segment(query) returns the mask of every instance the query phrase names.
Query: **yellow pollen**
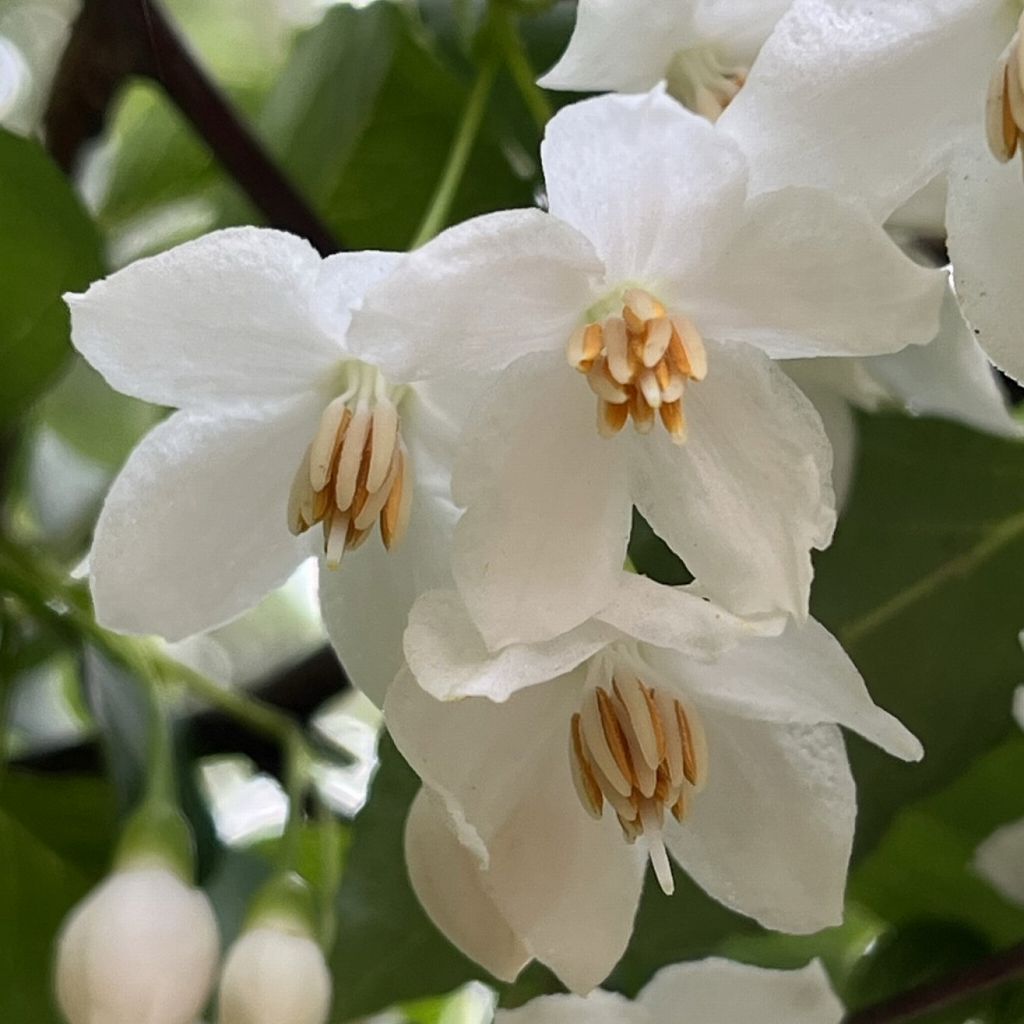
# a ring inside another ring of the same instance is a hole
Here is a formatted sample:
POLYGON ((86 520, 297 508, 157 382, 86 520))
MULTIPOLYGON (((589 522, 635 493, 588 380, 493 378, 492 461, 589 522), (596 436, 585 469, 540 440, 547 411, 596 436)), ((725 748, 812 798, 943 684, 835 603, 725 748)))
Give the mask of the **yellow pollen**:
POLYGON ((686 818, 692 798, 706 784, 708 756, 703 728, 697 713, 667 692, 649 687, 627 670, 616 672, 610 690, 598 686, 586 693, 579 711, 570 720, 570 761, 572 776, 581 804, 594 819, 601 819, 606 802, 613 810, 628 844, 644 839, 662 889, 670 893, 674 884, 661 836, 667 811, 680 823, 686 818))
POLYGON ((292 533, 298 536, 319 523, 323 527, 325 561, 329 568, 338 568, 345 553, 363 545, 378 520, 383 543, 389 551, 400 542, 406 530, 410 511, 411 489, 409 457, 401 436, 398 411, 388 397, 342 396, 332 401, 323 412, 318 429, 295 476, 289 499, 288 524, 292 533))
POLYGON ((999 161, 1008 162, 1021 147, 1021 141, 1024 134, 1024 49, 1021 45, 1021 35, 1024 28, 1024 15, 1022 15, 1018 29, 997 62, 989 86, 986 104, 986 128, 989 147, 999 161))
POLYGON ((622 316, 611 316, 600 322, 592 322, 578 328, 569 339, 566 354, 570 364, 586 376, 588 384, 598 399, 598 432, 607 438, 618 433, 630 418, 639 433, 651 432, 658 418, 675 443, 683 444, 688 436, 682 398, 687 382, 704 380, 708 370, 706 350, 701 336, 695 325, 685 317, 669 315, 662 304, 642 289, 629 289, 623 294, 622 316))

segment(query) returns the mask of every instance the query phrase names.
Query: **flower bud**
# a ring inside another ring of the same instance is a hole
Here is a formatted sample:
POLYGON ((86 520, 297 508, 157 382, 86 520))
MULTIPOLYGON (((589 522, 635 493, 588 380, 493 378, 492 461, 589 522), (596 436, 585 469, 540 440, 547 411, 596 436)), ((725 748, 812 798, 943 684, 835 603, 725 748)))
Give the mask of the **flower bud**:
POLYGON ((116 870, 71 913, 58 939, 56 973, 57 1001, 69 1024, 140 1024, 192 1024, 200 1015, 210 995, 219 953, 218 929, 209 901, 200 890, 190 887, 171 866, 153 863, 116 870))
POLYGON ((256 897, 247 927, 228 953, 221 981, 218 1024, 325 1024, 331 1001, 331 976, 321 950, 313 935, 313 908, 308 888, 296 875, 282 875, 275 879, 256 897))

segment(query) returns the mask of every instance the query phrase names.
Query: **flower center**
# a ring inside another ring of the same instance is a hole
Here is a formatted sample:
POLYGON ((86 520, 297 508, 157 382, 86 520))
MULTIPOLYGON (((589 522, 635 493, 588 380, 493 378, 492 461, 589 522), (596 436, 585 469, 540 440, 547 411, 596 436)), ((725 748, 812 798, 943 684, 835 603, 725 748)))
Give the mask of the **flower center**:
POLYGON ((582 701, 581 710, 572 716, 570 731, 570 758, 572 775, 581 803, 591 816, 600 820, 606 800, 616 815, 628 844, 643 839, 660 885, 667 895, 675 889, 662 835, 666 810, 680 823, 685 819, 692 796, 704 786, 707 775, 707 749, 702 725, 696 713, 666 691, 646 686, 629 667, 618 666, 612 675, 610 690, 600 686, 589 689, 582 701))
POLYGON ((689 109, 714 123, 736 96, 746 81, 748 74, 747 67, 729 65, 716 48, 704 46, 677 52, 673 58, 666 75, 667 89, 671 95, 689 109))
POLYGON ((684 317, 670 317, 661 303, 643 289, 631 288, 624 292, 621 316, 612 316, 586 324, 575 331, 567 343, 567 357, 570 364, 586 376, 589 386, 598 398, 598 432, 607 438, 619 432, 630 417, 637 432, 647 433, 653 428, 656 412, 675 444, 683 444, 686 439, 686 424, 683 407, 683 395, 687 381, 702 381, 707 373, 707 357, 702 337, 691 321, 684 317))
POLYGON ((1008 162, 1018 150, 1024 130, 1024 53, 1021 46, 1021 35, 1024 28, 1024 15, 1022 15, 1018 28, 997 62, 989 87, 986 105, 986 127, 989 146, 994 155, 1002 162, 1008 162))
POLYGON ((346 389, 325 407, 316 434, 301 463, 293 483, 288 506, 288 524, 292 534, 299 535, 320 522, 323 528, 325 560, 329 568, 338 568, 346 551, 362 545, 377 519, 384 545, 389 551, 401 541, 408 523, 412 493, 408 452, 401 438, 396 392, 388 388, 379 372, 365 364, 351 363, 345 368, 346 389))

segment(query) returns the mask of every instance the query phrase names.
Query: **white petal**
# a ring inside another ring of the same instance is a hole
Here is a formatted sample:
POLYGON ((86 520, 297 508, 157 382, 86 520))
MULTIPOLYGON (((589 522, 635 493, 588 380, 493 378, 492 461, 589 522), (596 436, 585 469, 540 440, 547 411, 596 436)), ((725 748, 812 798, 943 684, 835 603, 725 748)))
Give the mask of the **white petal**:
POLYGON ((534 958, 546 963, 571 990, 585 992, 600 982, 620 958, 629 940, 645 868, 644 852, 623 842, 617 825, 609 815, 595 823, 582 807, 574 789, 568 757, 570 720, 579 703, 583 683, 582 672, 518 692, 502 705, 480 697, 445 703, 432 699, 404 672, 390 689, 385 714, 396 743, 425 783, 441 794, 456 820, 462 842, 474 850, 486 867, 484 884, 496 906, 534 958))
POLYGON ((935 340, 925 346, 910 346, 900 352, 867 360, 870 371, 913 413, 948 418, 997 435, 1015 437, 1020 435, 1021 427, 1014 418, 990 363, 961 316, 954 296, 949 292, 943 305, 941 329, 935 340))
POLYGON ((317 285, 322 259, 308 243, 294 236, 268 229, 236 228, 216 232, 133 264, 94 285, 83 295, 66 296, 72 315, 72 342, 116 390, 159 404, 188 408, 218 405, 251 406, 254 402, 288 398, 315 387, 320 377, 341 357, 338 339, 318 325, 317 285))
POLYGON ((136 448, 110 490, 97 524, 90 559, 91 586, 98 620, 109 628, 130 633, 156 633, 171 641, 222 624, 255 604, 262 596, 285 581, 310 550, 309 542, 291 536, 286 522, 290 485, 320 413, 318 404, 294 403, 262 410, 258 415, 214 415, 180 411, 153 429, 136 448))
POLYGON ((405 829, 405 856, 410 879, 420 902, 434 923, 450 942, 500 980, 512 982, 531 959, 531 954, 514 933, 485 889, 484 870, 477 855, 461 842, 443 800, 425 786, 417 794, 410 809, 405 829))
POLYGON ((550 681, 572 670, 619 635, 617 630, 592 619, 566 634, 538 644, 513 644, 493 653, 489 651, 472 622, 459 595, 453 591, 432 591, 421 596, 413 607, 404 641, 404 650, 410 669, 420 685, 438 700, 480 695, 494 701, 503 701, 522 688, 550 681))
POLYGON ((499 1010, 495 1016, 495 1024, 655 1024, 648 1012, 642 1007, 618 994, 597 990, 584 997, 565 995, 553 995, 534 999, 516 1010, 499 1010))
MULTIPOLYGON (((813 618, 801 625, 790 623, 781 635, 767 638, 751 637, 724 653, 712 664, 676 657, 667 675, 682 680, 686 689, 697 696, 698 706, 713 706, 736 716, 786 724, 838 724, 857 732, 890 753, 905 760, 918 760, 924 755, 920 743, 897 720, 874 703, 857 668, 834 637, 813 618)), ((665 664, 666 655, 661 653, 659 663, 665 664)))
POLYGON ((863 209, 820 190, 788 188, 751 200, 742 229, 728 243, 719 262, 692 283, 690 315, 704 334, 722 341, 746 341, 773 356, 788 358, 813 355, 873 355, 932 340, 938 331, 940 307, 946 285, 945 271, 923 267, 910 260, 863 209))
POLYGON ((957 297, 978 341, 994 363, 1018 381, 1024 381, 1024 292, 1020 280, 1020 268, 1024 262, 1024 189, 1018 162, 1000 166, 987 150, 979 130, 974 148, 963 147, 950 173, 948 217, 949 243, 957 297))
POLYGON ((402 665, 402 636, 416 596, 432 588, 453 586, 450 567, 453 536, 458 513, 450 497, 450 466, 464 415, 452 394, 421 383, 403 399, 401 406, 401 430, 411 461, 414 490, 407 534, 401 543, 388 552, 377 535, 368 539, 364 546, 346 556, 340 568, 332 571, 321 564, 320 581, 321 610, 328 633, 353 683, 379 707, 383 705, 387 688, 402 665))
POLYGON ((229 951, 221 977, 218 1007, 218 1024, 325 1024, 331 1000, 331 976, 318 944, 309 937, 291 934, 269 927, 257 927, 242 934, 229 951))
POLYGON ((864 201, 880 222, 933 177, 948 144, 968 126, 981 126, 985 91, 994 61, 1014 31, 1010 5, 994 0, 892 0, 868 6, 860 0, 797 0, 766 42, 743 89, 718 122, 718 127, 740 140, 751 161, 755 187, 764 190, 798 184, 829 188, 864 201))
POLYGON ((760 353, 745 346, 721 346, 708 343, 710 374, 686 391, 685 406, 690 425, 688 442, 680 448, 659 432, 636 440, 632 463, 634 500, 645 518, 694 573, 702 589, 735 614, 748 615, 782 612, 805 617, 812 570, 809 551, 827 545, 835 522, 830 476, 831 454, 820 420, 810 403, 780 369, 760 353))
POLYGON ((652 289, 674 291, 693 268, 719 254, 722 244, 738 227, 746 188, 746 165, 738 147, 702 118, 689 112, 659 89, 640 96, 603 96, 564 107, 548 124, 541 150, 550 212, 574 226, 591 241, 604 263, 608 285, 639 282, 652 289))
POLYGON ((780 619, 749 620, 732 614, 690 588, 664 586, 642 576, 624 572, 612 601, 598 613, 597 619, 613 626, 624 636, 660 647, 671 648, 698 659, 712 661, 751 635, 778 635, 785 623, 780 619))
POLYGON ((1024 907, 1024 820, 1000 828, 979 846, 974 859, 974 869, 1005 898, 1024 907))
POLYGON ((539 354, 524 358, 505 371, 480 401, 479 411, 467 430, 466 447, 455 470, 455 498, 469 508, 457 526, 453 567, 456 581, 470 614, 489 647, 546 640, 573 629, 606 604, 617 586, 629 536, 631 511, 622 438, 601 439, 595 425, 595 399, 580 374, 568 367, 562 355, 539 354))
POLYGON ((770 970, 720 959, 708 959, 700 962, 675 964, 659 971, 638 996, 638 1002, 652 1013, 658 1021, 684 1020, 697 1024, 768 1024, 840 1024, 845 1009, 832 991, 827 975, 819 962, 814 961, 801 970, 770 970))
POLYGON ((580 0, 577 6, 575 27, 567 49, 558 62, 538 83, 545 88, 581 91, 601 91, 638 92, 650 89, 666 76, 672 57, 676 52, 699 44, 701 40, 693 25, 694 10, 699 6, 698 0, 634 0, 631 4, 617 0, 580 0))
POLYGON ((360 307, 367 292, 380 283, 400 266, 406 255, 402 253, 371 251, 335 253, 322 261, 316 284, 316 314, 325 332, 334 337, 344 338, 354 311, 360 307))
POLYGON ((713 897, 773 930, 804 934, 837 924, 842 920, 846 876, 853 835, 856 804, 854 785, 839 729, 832 726, 771 725, 732 717, 701 708, 709 749, 708 784, 693 802, 691 812, 681 826, 666 829, 665 840, 676 860, 713 897))
POLYGON ((702 35, 724 55, 728 63, 752 63, 780 18, 792 4, 792 0, 702 0, 698 7, 697 22, 702 35))
POLYGON ((217 925, 208 900, 200 890, 189 887, 169 871, 150 868, 115 872, 76 907, 64 925, 58 941, 56 983, 58 1003, 70 1024, 94 1024, 98 1021, 126 1024, 143 1020, 163 1024, 191 1024, 202 1011, 212 988, 219 952, 217 925))
POLYGON ((361 312, 355 314, 347 342, 352 351, 383 369, 396 382, 499 370, 525 353, 545 350, 562 352, 567 339, 593 300, 591 283, 603 270, 588 241, 566 224, 538 210, 513 210, 482 216, 453 227, 405 258, 397 270, 367 295, 361 312))

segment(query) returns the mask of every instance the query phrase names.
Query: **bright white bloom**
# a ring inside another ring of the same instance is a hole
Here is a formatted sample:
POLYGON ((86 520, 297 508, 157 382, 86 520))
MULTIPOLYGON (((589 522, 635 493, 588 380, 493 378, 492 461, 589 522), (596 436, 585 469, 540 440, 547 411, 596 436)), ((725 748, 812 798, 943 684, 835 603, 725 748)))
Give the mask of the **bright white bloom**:
POLYGON ((839 1024, 844 1012, 820 963, 815 961, 800 970, 786 971, 768 970, 719 959, 709 959, 698 962, 677 964, 661 969, 633 1001, 612 993, 597 991, 586 997, 557 995, 539 998, 514 1011, 498 1011, 494 1024, 681 1024, 839 1024))
POLYGON ((865 4, 857 0, 796 0, 769 38, 739 97, 720 118, 718 127, 741 141, 750 156, 758 189, 796 183, 828 188, 861 201, 883 220, 943 170, 948 169, 948 239, 958 297, 980 343, 997 365, 1019 379, 1024 377, 1024 348, 1020 333, 1024 304, 1018 269, 1024 257, 1024 195, 1019 166, 999 166, 1017 150, 1024 110, 1018 22, 1022 12, 1019 0, 890 0, 883 4, 865 4))
POLYGON ((219 955, 218 929, 209 901, 200 890, 190 887, 174 872, 163 866, 133 866, 114 872, 74 910, 62 930, 57 946, 56 989, 60 1009, 70 1024, 191 1024, 201 1013, 211 993, 219 955))
POLYGON ((245 931, 232 947, 227 956, 220 986, 218 1023, 223 1024, 325 1024, 329 1010, 331 997, 331 976, 319 946, 306 931, 278 923, 257 926, 245 931))
POLYGON ((73 342, 117 390, 178 410, 143 439, 111 488, 95 531, 89 566, 97 617, 108 628, 178 639, 234 618, 279 584, 317 547, 325 552, 325 565, 335 567, 346 551, 367 543, 339 572, 322 573, 323 601, 344 610, 328 617, 354 679, 377 699, 396 670, 400 632, 417 589, 446 580, 445 557, 454 510, 448 498, 449 446, 454 435, 453 404, 440 410, 427 387, 397 386, 369 362, 354 358, 345 344, 351 311, 367 287, 392 270, 402 257, 385 253, 342 254, 324 260, 304 241, 281 232, 246 227, 217 232, 132 265, 93 285, 85 295, 70 296, 73 342), (374 643, 363 643, 369 621, 374 643))
POLYGON ((452 941, 498 977, 511 978, 533 957, 544 962, 574 991, 586 991, 605 978, 629 940, 648 858, 664 890, 674 888, 667 852, 713 897, 773 929, 809 933, 839 921, 855 817, 855 793, 838 722, 906 760, 921 756, 920 745, 897 721, 873 704, 857 671, 832 636, 813 620, 778 631, 780 621, 751 625, 693 594, 622 572, 614 600, 594 618, 555 640, 489 653, 454 591, 423 594, 411 614, 404 647, 411 671, 400 675, 389 691, 384 715, 397 744, 425 784, 410 813, 406 838, 409 872, 423 905, 452 941))
POLYGON ((746 160, 735 142, 658 91, 640 96, 605 96, 567 107, 550 122, 542 150, 550 212, 517 209, 457 225, 411 255, 398 271, 369 293, 349 335, 352 348, 374 357, 394 380, 474 372, 499 374, 471 416, 454 481, 455 499, 468 509, 457 528, 453 568, 460 589, 489 646, 546 639, 572 628, 606 604, 619 576, 634 504, 710 592, 738 614, 782 610, 804 617, 811 574, 810 549, 827 545, 834 526, 828 444, 811 405, 769 357, 877 354, 934 337, 942 275, 913 265, 863 212, 822 192, 795 188, 750 198, 746 160))
POLYGON ((643 92, 665 79, 669 92, 693 111, 714 121, 740 90, 760 47, 792 0, 579 0, 575 28, 564 56, 539 82, 545 87, 581 91, 643 92))
MULTIPOLYGON (((1024 819, 1000 828, 978 848, 974 862, 976 870, 1007 899, 1024 906, 1024 819)), ((1024 729, 1024 687, 1019 687, 1014 696, 1014 716, 1018 724, 1024 729)))

